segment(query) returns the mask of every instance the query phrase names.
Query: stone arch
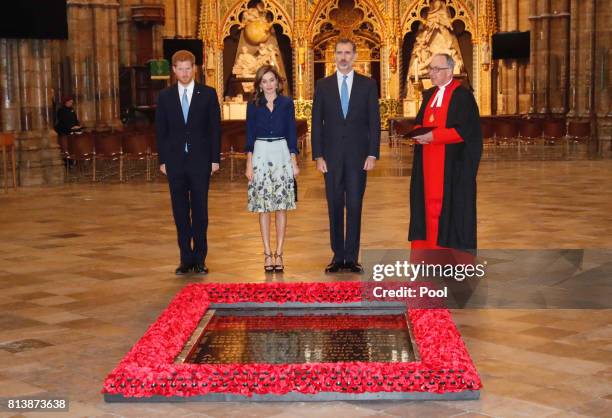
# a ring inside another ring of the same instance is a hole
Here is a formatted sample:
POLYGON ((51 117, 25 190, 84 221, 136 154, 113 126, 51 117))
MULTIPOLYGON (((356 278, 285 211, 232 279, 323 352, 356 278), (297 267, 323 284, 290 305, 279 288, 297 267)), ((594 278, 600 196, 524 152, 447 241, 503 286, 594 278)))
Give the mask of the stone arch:
MULTIPOLYGON (((283 34, 293 40, 293 23, 288 14, 281 4, 273 0, 261 0, 265 6, 273 15, 271 23, 280 25, 283 29, 283 34)), ((231 7, 221 19, 221 40, 230 35, 231 28, 237 25, 243 28, 239 18, 241 13, 247 10, 248 1, 240 0, 231 7)))
MULTIPOLYGON (((314 40, 315 36, 319 34, 321 27, 325 24, 330 22, 329 18, 332 11, 339 8, 340 0, 321 0, 316 6, 309 20, 306 32, 310 43, 314 40)), ((355 4, 355 8, 360 10, 363 14, 365 22, 371 23, 375 31, 379 36, 382 42, 386 38, 388 32, 383 14, 376 3, 368 0, 354 0, 355 4)))
MULTIPOLYGON (((471 34, 473 39, 477 39, 478 33, 477 17, 475 12, 470 10, 462 0, 446 0, 446 6, 454 8, 455 14, 452 19, 454 21, 458 20, 462 21, 465 26, 465 30, 471 34)), ((431 1, 427 0, 415 0, 407 7, 405 12, 400 18, 400 24, 402 36, 411 30, 412 24, 416 21, 425 22, 421 15, 422 10, 429 7, 431 1)))

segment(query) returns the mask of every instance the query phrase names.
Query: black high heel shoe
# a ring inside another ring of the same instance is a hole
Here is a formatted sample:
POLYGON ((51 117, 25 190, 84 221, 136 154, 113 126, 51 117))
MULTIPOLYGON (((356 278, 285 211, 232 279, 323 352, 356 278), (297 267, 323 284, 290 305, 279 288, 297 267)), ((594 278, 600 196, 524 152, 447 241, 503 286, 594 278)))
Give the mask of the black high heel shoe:
POLYGON ((282 254, 275 253, 274 255, 275 259, 274 271, 279 272, 283 272, 284 270, 284 268, 282 254), (280 260, 280 265, 278 262, 279 258, 280 260))
POLYGON ((264 270, 266 273, 270 273, 275 271, 275 265, 273 264, 267 265, 265 264, 267 261, 269 259, 273 261, 273 255, 269 253, 265 253, 264 251, 265 260, 264 258, 264 270))

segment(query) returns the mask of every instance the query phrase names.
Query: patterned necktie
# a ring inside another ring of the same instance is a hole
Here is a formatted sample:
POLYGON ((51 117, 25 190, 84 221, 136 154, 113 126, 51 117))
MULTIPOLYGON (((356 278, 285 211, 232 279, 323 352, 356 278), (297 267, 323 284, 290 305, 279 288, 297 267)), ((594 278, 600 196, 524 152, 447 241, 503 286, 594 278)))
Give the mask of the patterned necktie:
MULTIPOLYGON (((189 109, 189 102, 187 94, 187 90, 185 87, 181 102, 182 113, 183 113, 185 124, 187 124, 188 115, 189 109)), ((184 150, 187 154, 189 151, 188 144, 186 141, 184 150)))
POLYGON ((341 104, 344 117, 345 119, 346 117, 348 112, 349 102, 349 95, 347 81, 348 76, 344 74, 341 89, 341 104))

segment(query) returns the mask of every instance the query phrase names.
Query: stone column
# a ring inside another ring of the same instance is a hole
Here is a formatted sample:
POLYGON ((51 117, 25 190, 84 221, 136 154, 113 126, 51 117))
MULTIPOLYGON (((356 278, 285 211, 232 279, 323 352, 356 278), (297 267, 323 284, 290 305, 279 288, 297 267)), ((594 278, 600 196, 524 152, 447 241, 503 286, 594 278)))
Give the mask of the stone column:
POLYGON ((61 41, 41 40, 13 40, 1 39, 0 45, 0 91, 2 98, 2 110, 1 131, 10 131, 16 133, 16 152, 18 184, 23 186, 62 183, 64 173, 56 135, 53 129, 54 119, 52 108, 52 72, 51 55, 52 43, 61 41))
POLYGON ((139 0, 121 0, 118 12, 119 51, 119 64, 123 67, 135 65, 136 61, 136 54, 134 49, 135 41, 135 31, 131 19, 131 6, 139 0))
POLYGON ((542 3, 543 9, 541 9, 540 20, 541 47, 540 49, 542 61, 543 71, 537 73, 540 75, 539 91, 540 101, 540 108, 539 112, 543 114, 548 114, 550 111, 550 40, 550 0, 544 0, 542 3))
POLYGON ((68 10, 69 32, 71 36, 68 41, 68 55, 71 62, 77 113, 83 126, 99 130, 120 128, 118 94, 119 85, 118 74, 119 63, 118 26, 118 10, 119 4, 114 0, 68 0, 68 10))
MULTIPOLYGON (((512 60, 510 68, 507 71, 507 80, 508 84, 507 88, 508 104, 508 114, 515 114, 519 113, 519 64, 516 60, 512 60)), ((518 0, 508 0, 509 4, 506 30, 511 31, 519 30, 518 13, 519 13, 518 6, 518 0)))
POLYGON ((0 39, 0 90, 1 98, 0 107, 1 107, 0 114, 2 131, 19 131, 21 127, 20 120, 21 119, 19 105, 19 79, 20 75, 19 68, 19 57, 18 52, 19 42, 11 39, 0 39))
POLYGON ((223 94, 223 91, 219 92, 217 77, 217 63, 221 53, 218 48, 217 34, 218 30, 218 25, 216 17, 217 11, 217 4, 214 2, 203 2, 201 8, 199 16, 201 20, 199 23, 198 36, 203 40, 204 46, 204 66, 203 70, 206 84, 216 89, 219 94, 223 94))
POLYGON ((559 0, 554 2, 554 6, 549 9, 544 17, 549 22, 550 40, 548 47, 549 66, 547 67, 549 73, 548 96, 550 112, 559 115, 563 115, 567 112, 568 70, 567 65, 569 61, 569 4, 567 0, 559 0), (554 90, 554 94, 550 93, 554 90))
POLYGON ((561 55, 560 81, 559 83, 562 102, 561 104, 560 113, 565 114, 568 112, 569 108, 570 80, 569 81, 570 61, 570 0, 562 0, 561 9, 559 15, 561 30, 561 40, 559 48, 561 55))
POLYGON ((174 6, 175 26, 176 30, 175 37, 192 38, 196 37, 197 31, 197 18, 198 14, 197 7, 197 0, 173 0, 174 6))
POLYGON ((537 87, 538 83, 537 78, 537 70, 539 63, 538 43, 536 40, 539 35, 538 28, 538 20, 536 19, 537 11, 537 6, 536 1, 531 1, 529 5, 530 41, 530 66, 529 64, 530 72, 530 96, 531 96, 529 113, 533 114, 537 113, 538 103, 537 87))
POLYGON ((495 67, 495 63, 492 59, 491 40, 491 35, 497 31, 497 22, 495 10, 495 3, 491 0, 479 2, 478 37, 472 36, 473 48, 474 75, 475 95, 479 98, 478 102, 481 115, 491 115, 493 110, 493 105, 497 92, 493 90, 493 75, 495 67))
POLYGON ((598 0, 596 4, 596 17, 595 27, 596 35, 595 88, 594 104, 597 117, 597 131, 598 137, 604 148, 611 150, 612 132, 612 115, 611 96, 612 96, 610 84, 612 83, 612 28, 610 24, 612 21, 612 9, 608 1, 598 0))

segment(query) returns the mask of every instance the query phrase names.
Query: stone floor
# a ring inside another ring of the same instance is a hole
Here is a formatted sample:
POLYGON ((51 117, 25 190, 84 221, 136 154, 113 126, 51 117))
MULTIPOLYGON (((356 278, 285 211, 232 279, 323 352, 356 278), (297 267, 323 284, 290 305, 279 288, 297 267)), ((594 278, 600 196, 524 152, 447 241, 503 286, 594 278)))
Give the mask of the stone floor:
MULTIPOLYGON (((504 309, 454 310, 453 314, 483 380, 484 388, 479 401, 447 402, 391 402, 148 404, 105 404, 100 393, 104 376, 112 369, 182 287, 188 282, 236 282, 353 280, 353 275, 327 277, 321 272, 330 258, 323 180, 306 159, 300 180, 298 210, 290 214, 284 275, 265 277, 257 218, 246 212, 246 184, 242 177, 230 182, 227 170, 213 180, 210 194, 209 265, 211 272, 206 278, 177 278, 172 274, 178 258, 167 187, 162 178, 153 182, 103 183, 75 182, 52 188, 24 188, 0 196, 0 398, 53 394, 69 397, 70 413, 47 413, 51 416, 225 417, 413 417, 609 416, 612 409, 612 310, 552 310, 504 309)), ((479 245, 483 248, 612 248, 612 187, 612 161, 577 145, 547 146, 487 148, 479 175, 479 245)), ((396 149, 383 145, 382 160, 368 179, 362 230, 362 248, 407 248, 410 148, 396 149)), ((17 415, 0 411, 0 417, 17 415)), ((39 412, 25 416, 46 416, 39 412)))

